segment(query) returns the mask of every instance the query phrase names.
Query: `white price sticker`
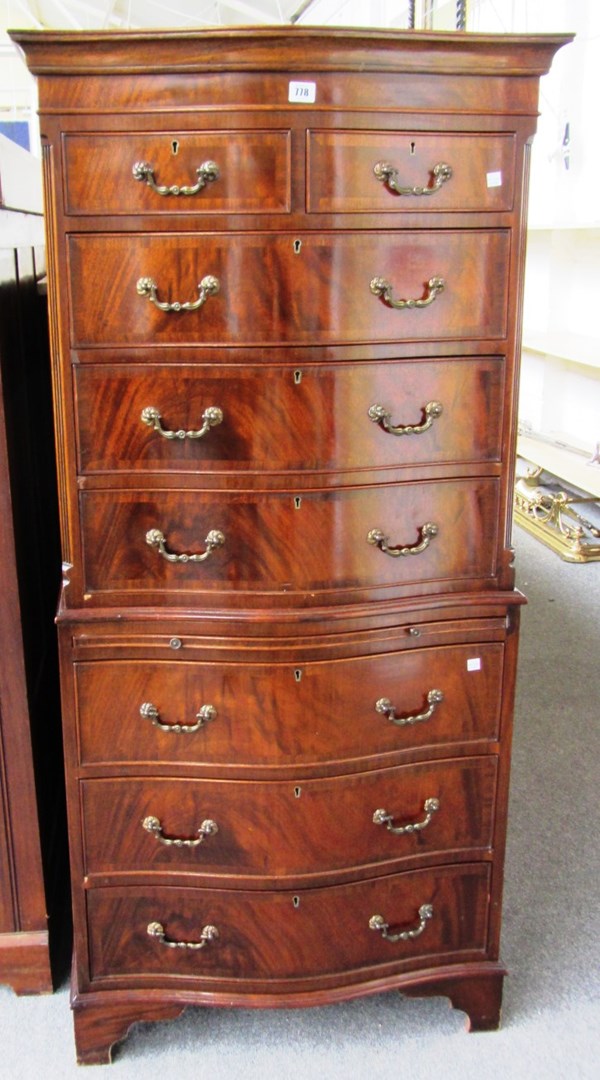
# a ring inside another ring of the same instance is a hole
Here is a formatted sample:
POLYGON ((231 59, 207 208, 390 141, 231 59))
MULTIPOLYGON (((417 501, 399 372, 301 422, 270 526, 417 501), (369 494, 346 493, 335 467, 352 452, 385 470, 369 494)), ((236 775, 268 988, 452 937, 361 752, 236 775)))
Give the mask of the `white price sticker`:
POLYGON ((502 186, 502 171, 496 171, 494 172, 488 172, 486 176, 487 183, 487 187, 490 188, 498 187, 502 186))
POLYGON ((467 671, 477 671, 481 669, 481 657, 475 657, 467 659, 467 671))
POLYGON ((312 82, 299 82, 291 81, 289 84, 288 98, 289 102, 296 103, 303 103, 305 104, 316 102, 316 83, 312 82))

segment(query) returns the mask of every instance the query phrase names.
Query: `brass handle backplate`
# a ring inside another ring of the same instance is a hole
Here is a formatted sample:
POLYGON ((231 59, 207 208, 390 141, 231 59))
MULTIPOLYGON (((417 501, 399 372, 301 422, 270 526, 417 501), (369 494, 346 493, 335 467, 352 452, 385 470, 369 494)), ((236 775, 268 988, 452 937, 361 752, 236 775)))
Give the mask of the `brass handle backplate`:
POLYGON ((410 725, 430 719, 436 708, 444 699, 444 695, 442 691, 438 689, 432 689, 427 694, 427 698, 428 708, 420 713, 402 717, 396 715, 395 707, 390 700, 386 698, 382 698, 377 701, 375 705, 375 709, 378 714, 384 715, 393 723, 397 726, 401 726, 410 725))
POLYGON ((164 438, 170 440, 199 439, 205 436, 210 429, 221 424, 223 420, 223 411, 215 406, 210 406, 205 409, 202 415, 203 424, 201 428, 194 430, 179 429, 175 430, 167 430, 162 427, 160 410, 153 406, 147 406, 142 411, 140 418, 142 422, 155 430, 164 438))
POLYGON ((170 948, 180 948, 192 950, 198 950, 203 948, 209 943, 215 940, 219 935, 217 928, 211 925, 204 926, 201 932, 200 940, 196 942, 181 941, 171 940, 167 939, 163 925, 159 922, 150 922, 147 927, 147 934, 152 937, 156 938, 160 943, 170 948))
POLYGON ((205 161, 196 170, 197 182, 193 185, 158 185, 155 179, 153 166, 147 162, 136 162, 131 169, 134 180, 145 182, 156 193, 162 196, 192 196, 198 193, 210 182, 214 182, 219 178, 220 172, 218 165, 213 161, 205 161))
POLYGON ((431 904, 422 904, 419 909, 419 922, 418 926, 410 930, 402 931, 394 934, 389 932, 389 923, 386 923, 381 915, 373 915, 369 920, 369 928, 380 932, 383 937, 391 943, 404 942, 417 938, 424 930, 427 923, 433 916, 433 908, 431 904))
POLYGON ((156 282, 151 277, 142 277, 137 281, 136 290, 139 295, 148 299, 160 310, 167 313, 197 310, 204 305, 208 297, 216 295, 220 289, 220 280, 214 276, 206 275, 197 286, 199 294, 197 300, 185 302, 166 302, 158 299, 156 282))
POLYGON ((395 436, 421 434, 427 431, 433 423, 443 413, 443 407, 439 402, 430 401, 423 408, 424 418, 419 424, 411 425, 401 425, 395 426, 391 424, 391 413, 378 403, 369 407, 368 414, 369 418, 383 427, 385 431, 395 436))
POLYGON ((406 309, 423 308, 430 305, 443 290, 445 286, 445 280, 437 275, 428 280, 425 297, 415 299, 405 299, 395 300, 392 295, 393 286, 387 279, 380 277, 373 278, 370 283, 370 290, 374 295, 378 296, 389 306, 396 309, 406 309))
POLYGON ((425 186, 402 186, 399 182, 399 170, 388 163, 380 161, 376 163, 373 169, 374 175, 391 191, 397 194, 407 196, 424 196, 431 195, 438 191, 444 183, 451 179, 453 173, 451 165, 439 162, 431 169, 432 182, 425 186))
POLYGON ((209 704, 203 705, 196 714, 197 722, 191 725, 177 724, 166 724, 160 721, 160 714, 158 708, 150 702, 146 702, 141 705, 139 711, 142 718, 151 720, 152 724, 157 727, 162 731, 172 733, 193 733, 199 730, 208 721, 215 719, 217 715, 217 710, 213 705, 209 704))
POLYGON ((385 809, 377 809, 373 815, 373 823, 379 825, 386 825, 387 829, 395 835, 400 835, 409 834, 421 831, 429 825, 435 812, 439 809, 440 804, 438 799, 433 797, 425 800, 423 808, 425 815, 423 820, 401 826, 393 826, 393 815, 388 814, 385 809))
POLYGON ((367 536, 367 542, 372 545, 376 546, 383 552, 392 557, 398 557, 421 554, 429 545, 431 541, 438 533, 438 526, 434 523, 428 522, 420 527, 420 539, 416 544, 402 547, 390 546, 388 539, 381 529, 374 529, 369 532, 367 536))
POLYGON ((168 551, 166 547, 166 539, 163 533, 157 529, 151 529, 146 534, 146 541, 149 546, 155 547, 163 558, 172 563, 199 563, 205 561, 213 551, 225 543, 225 535, 218 530, 211 530, 205 538, 206 550, 199 554, 190 554, 186 553, 176 554, 168 551))
POLYGON ((154 836, 157 841, 166 846, 171 846, 179 848, 194 848, 202 844, 205 838, 218 833, 218 825, 214 820, 208 819, 204 820, 197 831, 198 835, 193 839, 186 839, 175 837, 168 837, 164 835, 161 822, 156 816, 148 816, 142 821, 142 825, 145 830, 154 836))

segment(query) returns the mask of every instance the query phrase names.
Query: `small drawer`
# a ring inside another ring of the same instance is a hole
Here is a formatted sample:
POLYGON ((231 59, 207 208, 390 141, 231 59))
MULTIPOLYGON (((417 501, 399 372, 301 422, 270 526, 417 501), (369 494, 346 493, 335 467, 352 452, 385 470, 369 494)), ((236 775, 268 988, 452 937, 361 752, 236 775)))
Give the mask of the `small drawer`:
POLYGON ((308 133, 308 211, 316 213, 407 212, 499 212, 513 210, 516 143, 513 134, 480 134, 441 132, 363 132, 322 130, 308 133))
POLYGON ((451 748, 498 739, 505 645, 498 641, 475 644, 453 644, 326 661, 247 663, 126 659, 75 663, 79 753, 81 765, 179 764, 242 776, 266 775, 278 769, 293 777, 298 770, 319 769, 323 772, 351 762, 401 760, 403 754, 422 748, 451 748))
POLYGON ((349 596, 410 585, 416 593, 431 590, 431 582, 443 581, 446 592, 475 586, 474 582, 492 578, 495 568, 498 521, 498 482, 494 477, 302 492, 297 495, 288 492, 163 490, 127 491, 85 491, 80 497, 86 591, 98 602, 119 598, 181 606, 192 595, 206 603, 240 602, 240 596, 269 597, 271 603, 289 605, 291 597, 308 604, 343 602, 349 596))
POLYGON ((264 782, 233 780, 131 778, 87 780, 81 786, 86 876, 108 877, 147 874, 150 878, 162 875, 169 884, 175 876, 188 874, 230 880, 238 887, 247 878, 273 887, 283 878, 324 878, 389 866, 404 860, 478 858, 491 849, 497 758, 490 756, 412 765, 327 778, 264 782))
POLYGON ((63 137, 63 153, 65 165, 65 208, 67 214, 210 214, 247 213, 285 213, 290 211, 290 131, 240 131, 162 132, 138 131, 122 134, 68 134, 63 137))
POLYGON ((174 978, 196 985, 198 989, 302 990, 334 975, 337 986, 364 981, 381 974, 434 965, 440 960, 465 961, 484 958, 487 938, 489 867, 483 864, 469 864, 400 874, 348 884, 297 891, 245 891, 164 887, 131 887, 92 889, 87 893, 90 975, 92 983, 117 979, 121 988, 142 977, 145 985, 173 985, 174 978))
POLYGON ((206 473, 364 470, 427 463, 500 461, 504 364, 500 356, 408 362, 292 366, 177 366, 177 375, 156 365, 82 365, 75 368, 80 473, 87 474, 126 470, 206 473))
POLYGON ((313 345, 421 340, 504 339, 507 329, 510 231, 477 229, 323 233, 229 233, 73 235, 68 239, 72 341, 73 346, 147 346, 218 345, 222 347, 313 345))

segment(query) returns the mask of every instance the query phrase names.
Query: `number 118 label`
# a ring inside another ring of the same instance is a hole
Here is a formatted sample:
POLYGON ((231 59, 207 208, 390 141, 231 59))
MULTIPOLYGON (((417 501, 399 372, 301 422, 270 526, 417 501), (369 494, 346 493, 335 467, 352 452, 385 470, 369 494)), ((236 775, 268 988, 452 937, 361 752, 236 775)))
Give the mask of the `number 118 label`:
POLYGON ((316 83, 312 82, 301 82, 291 81, 289 84, 288 101, 294 103, 314 103, 316 99, 316 83))

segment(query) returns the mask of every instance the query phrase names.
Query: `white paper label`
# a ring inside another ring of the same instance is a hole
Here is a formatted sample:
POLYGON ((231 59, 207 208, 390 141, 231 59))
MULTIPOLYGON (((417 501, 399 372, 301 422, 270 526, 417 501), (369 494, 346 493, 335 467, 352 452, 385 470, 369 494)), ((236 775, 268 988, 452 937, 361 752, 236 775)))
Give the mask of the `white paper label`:
POLYGON ((474 657, 467 660, 467 671, 477 671, 481 669, 481 657, 474 657))
POLYGON ((291 81, 289 84, 288 101, 294 103, 314 103, 316 99, 316 83, 312 82, 299 82, 291 81))
POLYGON ((488 172, 486 176, 488 188, 498 187, 502 186, 502 171, 497 171, 495 172, 488 172))

